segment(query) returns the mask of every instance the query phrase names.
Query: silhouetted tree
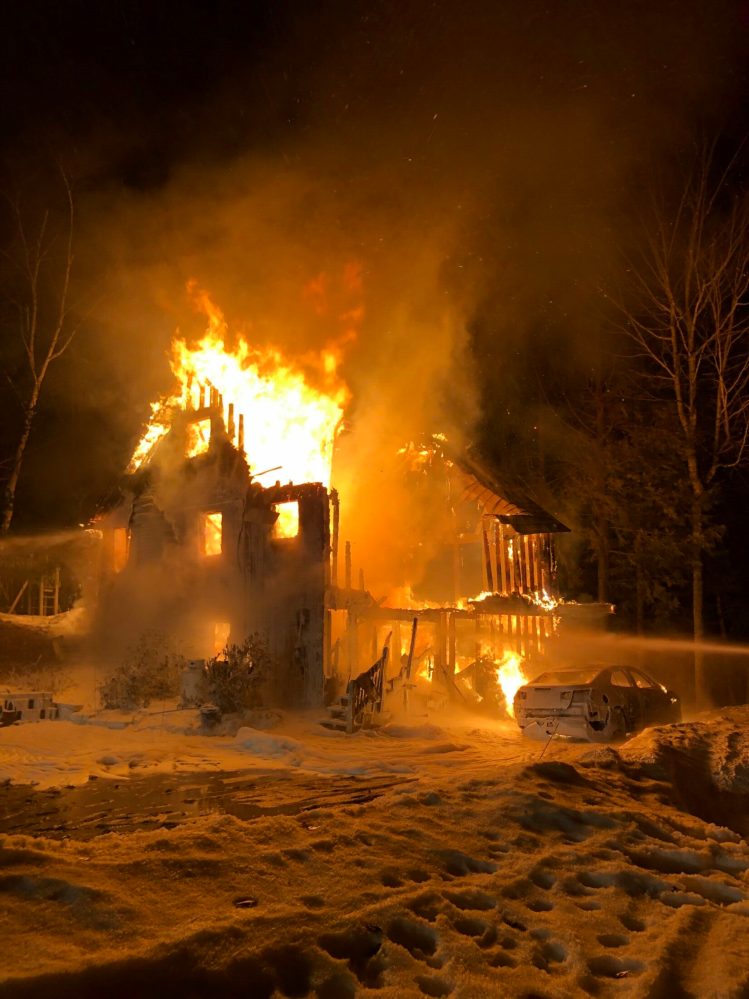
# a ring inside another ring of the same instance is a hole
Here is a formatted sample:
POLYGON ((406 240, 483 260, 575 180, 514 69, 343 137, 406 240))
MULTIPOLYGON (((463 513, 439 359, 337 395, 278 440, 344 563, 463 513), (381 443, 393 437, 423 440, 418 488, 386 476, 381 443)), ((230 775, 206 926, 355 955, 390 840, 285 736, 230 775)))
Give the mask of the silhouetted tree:
POLYGON ((15 336, 23 356, 24 376, 9 379, 21 410, 20 432, 7 464, 7 471, 0 496, 0 536, 8 533, 13 519, 17 487, 44 383, 50 367, 69 347, 76 330, 70 327, 69 299, 73 260, 74 202, 71 186, 65 172, 60 169, 64 198, 64 207, 58 225, 52 225, 50 209, 44 209, 37 215, 25 207, 19 194, 6 198, 11 218, 10 234, 2 253, 6 266, 7 286, 4 290, 3 322, 11 337, 15 336))
POLYGON ((701 647, 704 631, 703 560, 709 543, 707 511, 711 494, 723 472, 744 463, 749 455, 749 208, 744 192, 730 189, 729 168, 716 174, 713 150, 701 154, 673 207, 655 198, 653 216, 644 232, 639 252, 628 263, 635 290, 626 307, 624 328, 635 347, 636 361, 641 361, 653 396, 670 405, 679 428, 682 463, 689 493, 690 557, 696 693, 699 702, 707 701, 708 687, 701 647))

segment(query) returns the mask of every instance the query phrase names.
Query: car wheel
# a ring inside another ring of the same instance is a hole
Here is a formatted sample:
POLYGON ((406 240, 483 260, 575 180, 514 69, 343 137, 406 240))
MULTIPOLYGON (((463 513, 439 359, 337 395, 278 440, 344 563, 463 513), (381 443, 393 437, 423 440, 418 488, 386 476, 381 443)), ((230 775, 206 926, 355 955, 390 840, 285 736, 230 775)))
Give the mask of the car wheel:
POLYGON ((591 741, 604 743, 608 743, 622 741, 626 738, 627 730, 626 721, 622 709, 618 707, 614 707, 610 712, 606 725, 601 730, 590 730, 589 737, 591 741))

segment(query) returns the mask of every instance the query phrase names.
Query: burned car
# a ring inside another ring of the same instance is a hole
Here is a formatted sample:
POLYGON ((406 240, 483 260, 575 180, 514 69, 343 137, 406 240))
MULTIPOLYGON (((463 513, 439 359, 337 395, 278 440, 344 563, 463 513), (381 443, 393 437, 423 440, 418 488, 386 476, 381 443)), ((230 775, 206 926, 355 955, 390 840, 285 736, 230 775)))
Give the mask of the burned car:
POLYGON ((652 724, 679 721, 681 717, 680 699, 677 695, 640 670, 624 666, 602 666, 598 665, 576 670, 545 672, 517 690, 514 701, 514 717, 525 735, 542 738, 557 734, 599 742, 615 741, 652 724))

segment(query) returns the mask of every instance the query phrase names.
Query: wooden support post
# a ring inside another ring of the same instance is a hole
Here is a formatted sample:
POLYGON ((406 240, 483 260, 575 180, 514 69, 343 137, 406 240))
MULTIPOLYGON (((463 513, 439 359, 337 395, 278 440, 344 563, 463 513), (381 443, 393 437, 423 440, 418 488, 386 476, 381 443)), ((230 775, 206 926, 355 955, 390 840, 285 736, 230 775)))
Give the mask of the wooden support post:
POLYGON ((498 524, 496 519, 492 519, 490 523, 489 535, 488 539, 490 564, 492 579, 492 584, 491 589, 493 593, 500 593, 502 588, 499 578, 497 552, 498 544, 497 540, 498 530, 498 524))
POLYGON ((339 537, 340 505, 337 490, 331 490, 331 499, 333 511, 332 526, 331 553, 331 578, 332 586, 338 588, 338 559, 339 537))
POLYGON ((365 591, 365 585, 364 572, 363 568, 359 568, 359 590, 365 591))
POLYGON ((436 631, 435 658, 435 673, 447 683, 446 656, 446 623, 444 610, 440 610, 438 616, 436 631))
POLYGON ((511 549, 511 554, 509 559, 510 567, 510 585, 511 589, 510 592, 513 593, 518 589, 516 582, 515 566, 516 560, 516 546, 517 536, 510 539, 511 549))
POLYGON ((487 592, 492 589, 489 549, 490 547, 486 527, 485 518, 481 519, 481 541, 482 557, 481 561, 482 573, 482 591, 487 592))
POLYGON ((352 568, 351 545, 351 541, 345 541, 344 583, 346 590, 351 590, 352 586, 352 568))
POLYGON ((456 669, 456 621, 454 613, 448 611, 448 637, 447 660, 447 665, 448 673, 451 677, 455 675, 456 669))
POLYGON ((44 616, 44 601, 45 583, 45 579, 43 575, 41 575, 39 583, 39 593, 38 612, 40 616, 44 616))
POLYGON ((506 596, 508 593, 508 585, 506 561, 506 546, 504 534, 504 528, 501 522, 498 522, 498 545, 500 558, 501 576, 501 588, 500 592, 506 596))
POLYGON ((524 545, 526 556, 527 572, 528 582, 527 584, 529 593, 538 588, 535 584, 533 571, 534 567, 530 537, 526 534, 524 537, 524 545))
POLYGON ((233 443, 235 434, 234 405, 234 403, 229 403, 228 412, 228 418, 227 433, 229 438, 233 443))
POLYGON ((404 709, 407 713, 409 706, 409 688, 414 655, 416 635, 418 624, 418 617, 415 616, 412 623, 411 634, 403 687, 403 699, 404 709))
POLYGON ((415 644, 418 625, 418 617, 414 616, 412 623, 409 648, 406 675, 410 679, 412 669, 415 650, 415 644))
POLYGON ((239 413, 238 422, 238 429, 237 446, 239 451, 244 451, 244 415, 239 413))
POLYGON ((61 577, 59 565, 55 570, 54 594, 53 605, 53 612, 56 616, 59 612, 59 601, 61 577))

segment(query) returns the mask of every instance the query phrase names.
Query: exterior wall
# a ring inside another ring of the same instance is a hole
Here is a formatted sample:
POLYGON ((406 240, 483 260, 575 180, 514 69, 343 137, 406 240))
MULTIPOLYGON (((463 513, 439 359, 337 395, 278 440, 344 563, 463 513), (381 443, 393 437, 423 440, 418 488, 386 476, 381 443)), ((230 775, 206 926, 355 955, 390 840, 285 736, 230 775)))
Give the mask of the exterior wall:
POLYGON ((323 664, 325 604, 330 548, 329 517, 329 494, 321 484, 305 484, 298 486, 277 486, 255 492, 248 504, 248 530, 245 537, 243 554, 245 589, 243 628, 247 634, 257 630, 266 636, 272 653, 284 665, 279 680, 279 703, 302 705, 322 705, 324 676, 323 664), (276 517, 274 509, 279 503, 297 502, 299 509, 299 533, 293 538, 274 538, 272 528, 276 517))
POLYGON ((100 522, 108 558, 102 572, 98 629, 101 640, 115 655, 150 630, 166 635, 188 659, 209 658, 216 653, 217 634, 238 645, 252 633, 260 633, 279 666, 272 693, 273 703, 281 705, 321 705, 323 700, 323 650, 325 594, 329 562, 329 496, 320 484, 263 488, 252 481, 244 458, 217 427, 207 453, 186 460, 177 433, 174 440, 166 439, 146 470, 128 478, 122 503, 100 522), (299 505, 299 533, 293 538, 273 538, 277 503, 291 501, 299 505), (129 510, 127 564, 116 573, 114 532, 122 529, 123 511, 129 510), (213 554, 206 550, 206 532, 213 533, 220 518, 220 549, 213 554))

